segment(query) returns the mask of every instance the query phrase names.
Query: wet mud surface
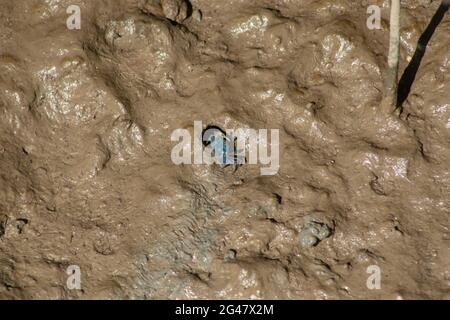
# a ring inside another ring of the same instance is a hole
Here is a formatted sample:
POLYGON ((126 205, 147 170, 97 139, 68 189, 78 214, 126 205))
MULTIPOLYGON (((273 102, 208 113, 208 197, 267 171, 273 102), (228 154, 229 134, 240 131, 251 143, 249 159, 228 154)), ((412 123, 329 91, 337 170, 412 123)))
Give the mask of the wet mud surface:
MULTIPOLYGON (((450 16, 447 11, 433 33, 399 113, 387 114, 380 111, 388 41, 389 1, 303 0, 192 0, 76 1, 81 10, 81 30, 68 30, 66 9, 74 3, 65 0, 29 1, 0 0, 0 298, 89 299, 203 299, 410 299, 450 299, 450 16), (199 165, 173 165, 171 133, 180 127, 192 131, 195 120, 225 128, 279 129, 280 135, 280 169, 275 176, 260 176, 260 165, 244 165, 239 168, 199 165), (367 29, 367 7, 372 4, 381 6, 382 22, 380 31, 367 29), (81 269, 81 290, 68 290, 66 268, 75 264, 81 269), (381 289, 367 289, 367 267, 375 265, 381 269, 381 289)), ((417 43, 439 6, 439 1, 402 1, 401 24, 401 74, 414 58, 417 43)))

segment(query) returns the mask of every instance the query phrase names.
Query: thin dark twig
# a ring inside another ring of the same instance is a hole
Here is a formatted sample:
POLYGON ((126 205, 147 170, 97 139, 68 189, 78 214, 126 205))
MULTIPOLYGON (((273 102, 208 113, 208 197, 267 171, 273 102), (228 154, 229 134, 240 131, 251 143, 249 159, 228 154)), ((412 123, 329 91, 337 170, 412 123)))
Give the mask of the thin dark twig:
POLYGON ((418 41, 417 47, 413 57, 404 72, 400 80, 398 88, 397 99, 396 107, 402 111, 402 106, 404 102, 407 98, 409 94, 422 60, 424 56, 429 42, 437 27, 442 21, 445 14, 448 10, 450 6, 450 1, 442 1, 438 9, 427 27, 420 37, 418 41))

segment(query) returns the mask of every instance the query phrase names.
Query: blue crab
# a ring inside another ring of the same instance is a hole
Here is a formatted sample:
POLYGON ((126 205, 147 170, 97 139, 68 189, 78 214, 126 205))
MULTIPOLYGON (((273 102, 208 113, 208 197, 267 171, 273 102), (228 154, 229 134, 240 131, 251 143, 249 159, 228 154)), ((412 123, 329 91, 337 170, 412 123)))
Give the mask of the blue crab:
POLYGON ((205 147, 208 147, 214 149, 214 154, 219 160, 220 166, 224 168, 231 165, 236 165, 235 172, 245 161, 245 156, 239 155, 242 153, 236 149, 236 144, 237 138, 233 137, 228 137, 223 129, 217 126, 213 125, 209 125, 202 131, 202 142, 205 147))

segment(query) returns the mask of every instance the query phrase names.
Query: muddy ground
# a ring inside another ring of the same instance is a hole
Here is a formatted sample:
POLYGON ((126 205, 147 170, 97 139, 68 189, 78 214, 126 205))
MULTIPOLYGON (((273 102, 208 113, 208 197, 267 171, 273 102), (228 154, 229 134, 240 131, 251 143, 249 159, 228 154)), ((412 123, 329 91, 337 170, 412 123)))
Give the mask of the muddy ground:
MULTIPOLYGON (((0 299, 94 299, 216 298, 289 299, 450 299, 450 13, 445 14, 433 33, 409 92, 404 78, 405 101, 395 113, 380 112, 388 43, 389 1, 309 0, 84 0, 0 0, 0 299), (244 165, 239 168, 201 165, 175 165, 171 160, 171 133, 180 127, 192 131, 196 120, 226 128, 278 129, 280 133, 280 169, 275 176, 261 176, 260 165, 244 165), (382 16, 381 29, 367 29, 367 6, 380 5, 382 16), (66 23, 69 5, 80 6, 81 28, 69 30, 66 23), (67 288, 67 267, 80 266, 81 290, 67 288), (367 287, 370 266, 380 267, 380 289, 367 287)), ((414 57, 417 43, 439 6, 440 0, 402 1, 400 76, 414 57)))

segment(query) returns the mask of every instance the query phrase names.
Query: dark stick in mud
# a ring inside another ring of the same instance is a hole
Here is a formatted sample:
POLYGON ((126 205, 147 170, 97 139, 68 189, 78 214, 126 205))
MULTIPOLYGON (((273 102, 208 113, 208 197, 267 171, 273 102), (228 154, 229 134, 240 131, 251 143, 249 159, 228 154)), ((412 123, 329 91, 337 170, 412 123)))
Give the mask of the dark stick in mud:
POLYGON ((396 107, 402 112, 403 108, 403 104, 406 100, 411 90, 412 85, 416 77, 417 73, 427 49, 428 44, 439 25, 442 21, 446 13, 450 7, 450 0, 443 0, 428 25, 419 38, 415 52, 411 60, 400 79, 398 84, 397 103, 396 107))

